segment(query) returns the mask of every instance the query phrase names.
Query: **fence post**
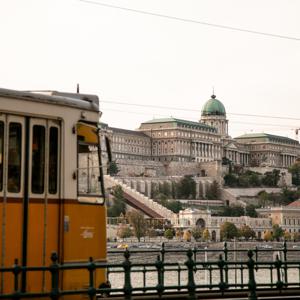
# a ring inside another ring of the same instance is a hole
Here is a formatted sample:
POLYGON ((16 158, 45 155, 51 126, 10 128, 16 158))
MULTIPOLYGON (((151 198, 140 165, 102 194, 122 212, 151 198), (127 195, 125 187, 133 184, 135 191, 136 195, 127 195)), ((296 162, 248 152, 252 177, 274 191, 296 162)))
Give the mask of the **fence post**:
POLYGON ((224 291, 227 287, 226 276, 226 269, 224 268, 226 264, 226 261, 223 260, 223 257, 221 253, 219 256, 218 266, 220 271, 220 279, 219 288, 222 293, 223 296, 224 291), (223 269, 225 272, 225 280, 224 282, 224 278, 223 269))
POLYGON ((156 287, 157 291, 160 297, 164 290, 164 282, 163 267, 163 263, 160 258, 160 255, 157 255, 157 261, 155 263, 156 269, 157 267, 158 283, 156 287))
POLYGON ((195 294, 196 287, 194 279, 194 271, 195 263, 192 258, 193 254, 193 252, 190 248, 187 252, 187 256, 188 258, 185 264, 187 266, 188 270, 188 284, 187 286, 189 294, 189 299, 193 300, 196 299, 196 292, 195 294))
POLYGON ((163 241, 161 247, 160 253, 161 251, 162 261, 163 262, 164 262, 165 250, 165 244, 163 241))
POLYGON ((288 286, 288 275, 287 260, 287 245, 286 241, 284 241, 283 246, 284 262, 284 282, 285 286, 288 286))
POLYGON ((60 267, 58 263, 58 257, 56 252, 54 252, 51 254, 51 258, 52 264, 50 265, 51 281, 51 291, 50 295, 51 299, 55 299, 53 300, 59 299, 60 292, 59 289, 59 271, 60 267))
POLYGON ((125 299, 127 300, 131 300, 132 289, 131 280, 131 263, 129 259, 130 258, 130 254, 127 248, 124 253, 125 261, 123 262, 124 274, 124 291, 125 299))
POLYGON ((257 300, 256 289, 256 284, 254 272, 255 262, 253 259, 253 254, 252 250, 249 250, 248 253, 248 259, 247 263, 249 274, 248 288, 249 290, 248 299, 251 300, 257 300))
MULTIPOLYGON (((224 251, 224 259, 226 263, 228 260, 228 251, 227 242, 224 242, 223 253, 224 251)), ((227 265, 224 266, 225 276, 225 283, 228 284, 228 269, 227 265)))
MULTIPOLYGON (((255 246, 254 253, 255 251, 255 261, 258 261, 258 253, 259 249, 258 251, 258 246, 255 246)), ((258 270, 258 266, 256 266, 256 272, 258 270)))
POLYGON ((96 293, 96 291, 94 283, 94 274, 96 267, 92 257, 89 258, 89 263, 87 269, 88 267, 89 275, 89 284, 88 293, 89 297, 91 300, 95 299, 96 293))
POLYGON ((18 264, 18 259, 15 259, 14 262, 13 269, 14 267, 13 271, 14 277, 14 294, 16 295, 15 299, 20 299, 17 296, 19 293, 20 292, 19 287, 19 275, 21 271, 21 267, 18 264))
POLYGON ((283 285, 283 280, 282 282, 281 277, 280 270, 282 265, 282 261, 279 259, 279 255, 277 253, 275 262, 274 264, 276 268, 277 274, 277 280, 276 285, 277 289, 282 289, 283 285))

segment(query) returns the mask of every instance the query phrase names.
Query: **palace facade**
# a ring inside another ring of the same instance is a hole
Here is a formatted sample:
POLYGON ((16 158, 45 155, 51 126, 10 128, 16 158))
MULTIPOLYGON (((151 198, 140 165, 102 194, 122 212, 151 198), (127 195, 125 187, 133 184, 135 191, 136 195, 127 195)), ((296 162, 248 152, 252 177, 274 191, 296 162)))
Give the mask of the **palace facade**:
POLYGON ((112 150, 115 160, 136 160, 160 162, 166 164, 172 162, 186 162, 203 163, 217 161, 219 162, 224 161, 231 164, 244 166, 284 168, 291 166, 300 155, 300 149, 299 142, 290 138, 263 133, 247 134, 235 138, 231 138, 228 134, 228 121, 225 108, 221 101, 218 100, 214 94, 203 106, 199 122, 196 122, 174 118, 167 118, 155 119, 148 121, 142 123, 138 130, 128 130, 110 127, 106 123, 101 126, 106 129, 106 134, 111 141, 112 150))
POLYGON ((220 234, 221 229, 221 225, 226 222, 233 223, 237 228, 241 228, 243 225, 247 225, 254 231, 257 238, 262 239, 266 231, 272 230, 272 220, 268 217, 252 218, 248 216, 233 217, 225 216, 212 216, 211 211, 207 209, 208 210, 203 210, 188 208, 180 211, 178 215, 177 224, 173 225, 177 228, 184 229, 190 229, 195 227, 204 228, 208 229, 210 236, 213 241, 219 241, 221 237, 220 234))
POLYGON ((300 233, 300 200, 297 200, 285 206, 263 208, 257 209, 257 211, 261 216, 270 218, 271 219, 273 224, 277 224, 285 231, 291 233, 300 233))

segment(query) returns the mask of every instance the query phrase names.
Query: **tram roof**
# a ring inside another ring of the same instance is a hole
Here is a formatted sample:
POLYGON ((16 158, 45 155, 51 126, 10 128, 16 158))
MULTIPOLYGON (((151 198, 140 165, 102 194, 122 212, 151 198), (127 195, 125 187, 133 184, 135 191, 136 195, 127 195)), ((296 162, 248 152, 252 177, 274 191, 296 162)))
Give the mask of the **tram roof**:
POLYGON ((27 101, 31 101, 38 102, 55 105, 59 105, 71 107, 93 111, 99 112, 99 99, 97 95, 86 94, 76 93, 69 93, 54 91, 20 91, 8 89, 0 88, 0 97, 14 98, 27 101))

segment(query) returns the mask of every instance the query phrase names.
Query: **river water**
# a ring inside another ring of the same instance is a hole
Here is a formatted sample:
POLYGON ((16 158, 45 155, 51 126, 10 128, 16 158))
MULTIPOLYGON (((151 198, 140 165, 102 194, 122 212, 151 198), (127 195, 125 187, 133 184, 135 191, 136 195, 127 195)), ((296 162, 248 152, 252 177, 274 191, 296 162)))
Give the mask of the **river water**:
MULTIPOLYGON (((221 253, 224 260, 223 244, 219 243, 208 244, 174 243, 167 243, 165 247, 166 252, 163 259, 167 263, 175 263, 178 265, 171 267, 165 267, 164 276, 164 286, 188 285, 188 273, 184 264, 187 260, 186 251, 190 248, 194 248, 201 249, 202 253, 198 253, 192 258, 199 262, 217 262, 221 253), (185 253, 173 252, 178 250, 184 250, 185 253), (214 252, 210 252, 213 248, 214 252), (180 267, 180 272, 177 271, 180 267)), ((147 267, 147 271, 144 276, 144 268, 139 266, 137 267, 132 267, 131 280, 132 287, 140 288, 144 286, 150 286, 155 287, 158 283, 158 273, 153 265, 153 268, 147 267)), ((215 284, 219 284, 221 280, 221 275, 217 265, 211 265, 216 270, 205 270, 201 264, 198 269, 194 274, 195 285, 215 284)), ((267 246, 264 244, 259 245, 259 252, 257 258, 254 254, 253 258, 259 262, 270 262, 275 260, 277 255, 283 260, 282 244, 277 243, 267 246)), ((142 249, 138 250, 145 252, 131 253, 130 260, 132 264, 139 263, 156 263, 159 254, 161 260, 162 256, 159 249, 153 249, 153 247, 159 248, 157 244, 143 244, 144 247, 148 247, 152 251, 158 251, 149 253, 142 249)), ((254 249, 257 244, 251 243, 240 243, 228 243, 228 249, 235 249, 240 250, 235 253, 229 251, 227 262, 247 262, 248 258, 247 253, 247 249, 254 249)), ((257 284, 268 284, 271 282, 276 283, 278 279, 278 273, 276 268, 270 269, 268 265, 268 268, 255 270, 254 275, 257 284)), ((249 279, 247 267, 245 264, 241 270, 241 264, 237 264, 237 270, 228 270, 228 284, 247 284, 249 279)), ((294 282, 300 282, 299 272, 300 251, 294 251, 287 254, 288 261, 297 261, 299 262, 287 270, 287 279, 289 283, 294 282)), ((124 272, 120 273, 109 273, 109 278, 113 288, 122 288, 124 285, 124 272)), ((124 261, 124 251, 118 251, 111 249, 108 256, 109 263, 120 263, 124 261)), ((284 280, 285 272, 282 267, 279 272, 280 280, 284 280)), ((131 248, 129 243, 129 250, 138 251, 136 248, 131 248)), ((225 272, 223 272, 224 279, 225 281, 225 272)))

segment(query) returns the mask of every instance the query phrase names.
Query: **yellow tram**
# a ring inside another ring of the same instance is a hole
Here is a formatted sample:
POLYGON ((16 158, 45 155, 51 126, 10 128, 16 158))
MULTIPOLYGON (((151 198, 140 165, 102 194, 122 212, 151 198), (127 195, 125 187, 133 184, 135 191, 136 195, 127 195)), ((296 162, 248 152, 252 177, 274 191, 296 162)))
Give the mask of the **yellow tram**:
MULTIPOLYGON (((21 266, 49 266, 52 251, 58 253, 60 263, 86 262, 90 256, 96 261, 106 261, 106 209, 104 203, 103 171, 101 165, 101 152, 98 125, 100 116, 98 96, 92 95, 51 92, 23 92, 12 90, 0 89, 0 252, 0 264, 3 268, 12 266, 16 258, 21 266)), ((23 292, 36 292, 50 290, 50 275, 45 272, 29 272, 22 275, 20 284, 23 292)), ((60 273, 60 283, 63 290, 84 288, 88 283, 87 271, 73 270, 60 273)), ((8 293, 13 290, 13 275, 8 273, 2 273, 0 279, 0 293, 8 293)), ((98 285, 106 281, 105 271, 97 270, 95 279, 98 285)))

